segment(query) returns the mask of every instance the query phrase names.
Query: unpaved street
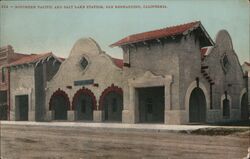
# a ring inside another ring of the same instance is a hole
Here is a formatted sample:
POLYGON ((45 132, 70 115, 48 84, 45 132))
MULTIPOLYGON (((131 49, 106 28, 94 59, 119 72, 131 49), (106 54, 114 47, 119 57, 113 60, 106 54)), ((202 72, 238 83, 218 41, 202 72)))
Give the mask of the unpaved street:
POLYGON ((178 159, 182 158, 187 159, 240 159, 246 156, 247 150, 249 146, 249 135, 208 136, 202 135, 194 135, 165 131, 151 131, 119 129, 113 129, 77 127, 60 127, 31 125, 15 125, 1 124, 1 156, 5 159, 19 158, 23 159, 36 158, 36 159, 43 158, 64 158, 68 159, 91 158, 132 159, 142 158, 146 159, 150 158, 173 159, 178 159))

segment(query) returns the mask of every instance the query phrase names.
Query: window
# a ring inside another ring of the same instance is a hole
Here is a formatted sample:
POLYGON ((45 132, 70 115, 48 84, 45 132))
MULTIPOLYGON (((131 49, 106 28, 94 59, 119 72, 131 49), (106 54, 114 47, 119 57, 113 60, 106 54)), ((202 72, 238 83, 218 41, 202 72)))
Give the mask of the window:
POLYGON ((113 112, 117 112, 117 99, 115 98, 113 98, 112 103, 112 110, 113 112))
POLYGON ((85 70, 88 65, 88 62, 86 58, 84 57, 82 57, 80 61, 80 64, 83 70, 85 70))
POLYGON ((226 72, 227 74, 227 72, 229 68, 229 64, 230 66, 229 60, 226 54, 226 53, 222 56, 221 61, 222 68, 225 74, 226 72))
POLYGON ((3 72, 1 72, 2 76, 2 83, 6 82, 5 81, 5 69, 3 67, 1 71, 3 72))
POLYGON ((146 102, 147 113, 152 114, 153 112, 153 103, 152 98, 148 98, 147 97, 146 102))
POLYGON ((229 63, 227 56, 225 55, 223 58, 223 66, 226 67, 227 67, 227 66, 229 63))

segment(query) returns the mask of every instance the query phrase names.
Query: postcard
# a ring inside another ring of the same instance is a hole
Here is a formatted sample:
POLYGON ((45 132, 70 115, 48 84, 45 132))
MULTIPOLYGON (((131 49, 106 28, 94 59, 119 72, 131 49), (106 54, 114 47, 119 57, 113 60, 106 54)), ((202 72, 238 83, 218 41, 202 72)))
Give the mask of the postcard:
POLYGON ((177 159, 181 158, 194 159, 230 159, 235 158, 250 159, 250 133, 249 128, 250 120, 249 83, 250 73, 250 27, 249 10, 250 4, 248 0, 174 0, 76 0, 68 1, 58 0, 44 1, 22 0, 2 0, 0 4, 0 159, 58 158, 85 159, 91 158, 124 159, 177 159))

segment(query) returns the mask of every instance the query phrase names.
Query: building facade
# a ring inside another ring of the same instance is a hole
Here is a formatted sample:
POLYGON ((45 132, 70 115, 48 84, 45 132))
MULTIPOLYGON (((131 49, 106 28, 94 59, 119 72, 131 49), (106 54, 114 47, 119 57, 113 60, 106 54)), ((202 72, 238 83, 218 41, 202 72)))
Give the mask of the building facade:
POLYGON ((73 121, 77 120, 94 121, 100 122, 101 121, 108 121, 121 122, 122 120, 123 91, 122 90, 123 86, 122 73, 122 61, 117 59, 112 58, 104 52, 101 49, 97 43, 92 38, 87 38, 78 40, 73 47, 69 56, 62 64, 59 70, 52 80, 49 81, 46 90, 46 104, 47 120, 68 120, 73 121))
POLYGON ((62 61, 60 58, 58 58, 51 53, 46 53, 44 54, 34 54, 28 55, 7 65, 9 71, 9 75, 10 107, 10 120, 23 121, 40 121, 44 120, 45 110, 45 99, 46 95, 45 89, 47 85, 47 81, 52 78, 59 68, 62 61))
POLYGON ((227 122, 241 120, 247 120, 249 116, 247 79, 244 75, 236 53, 235 53, 230 35, 226 30, 219 31, 214 42, 210 37, 201 23, 198 21, 185 24, 147 32, 131 35, 111 45, 111 47, 119 46, 123 51, 123 60, 113 58, 106 54, 92 38, 79 39, 74 45, 68 58, 61 64, 59 59, 54 57, 51 64, 47 56, 37 61, 31 66, 15 67, 16 63, 9 67, 14 69, 10 74, 11 79, 21 78, 17 81, 13 80, 11 86, 12 116, 11 120, 20 120, 15 113, 19 112, 18 104, 26 100, 23 105, 28 105, 28 120, 43 120, 47 121, 56 120, 81 121, 134 123, 154 123, 177 124, 221 122, 227 122), (24 98, 18 96, 22 94, 29 94, 24 98), (58 61, 58 65, 53 65, 53 60, 58 61))
POLYGON ((247 107, 247 100, 246 96, 247 89, 239 61, 233 47, 231 38, 227 31, 223 30, 219 31, 214 42, 209 36, 200 22, 193 22, 187 24, 131 35, 111 45, 112 46, 118 46, 123 49, 124 61, 123 77, 124 83, 124 105, 123 116, 124 122, 130 123, 147 122, 159 122, 169 124, 185 124, 195 122, 201 123, 210 122, 218 122, 240 120, 242 115, 241 108, 247 107))

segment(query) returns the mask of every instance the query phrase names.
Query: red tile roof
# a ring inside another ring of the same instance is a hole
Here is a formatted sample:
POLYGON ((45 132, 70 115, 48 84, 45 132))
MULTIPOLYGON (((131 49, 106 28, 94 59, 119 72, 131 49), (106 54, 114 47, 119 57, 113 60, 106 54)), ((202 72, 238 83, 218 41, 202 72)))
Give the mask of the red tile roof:
POLYGON ((9 64, 8 66, 14 66, 23 64, 32 63, 38 62, 40 60, 50 56, 53 55, 50 51, 49 53, 39 54, 33 54, 26 56, 23 57, 18 60, 15 61, 9 64))
POLYGON ((120 46, 133 43, 149 40, 165 37, 172 36, 176 35, 181 34, 186 31, 195 27, 199 26, 200 22, 201 21, 196 21, 194 22, 188 23, 180 25, 169 27, 157 30, 146 32, 141 33, 137 34, 134 34, 124 38, 119 41, 115 43, 110 45, 112 47, 116 46, 120 46))
POLYGON ((112 58, 112 59, 114 63, 117 67, 122 68, 123 66, 123 60, 122 59, 112 58))
POLYGON ((30 56, 31 55, 20 53, 14 53, 9 62, 11 63, 20 59, 24 57, 30 56))

